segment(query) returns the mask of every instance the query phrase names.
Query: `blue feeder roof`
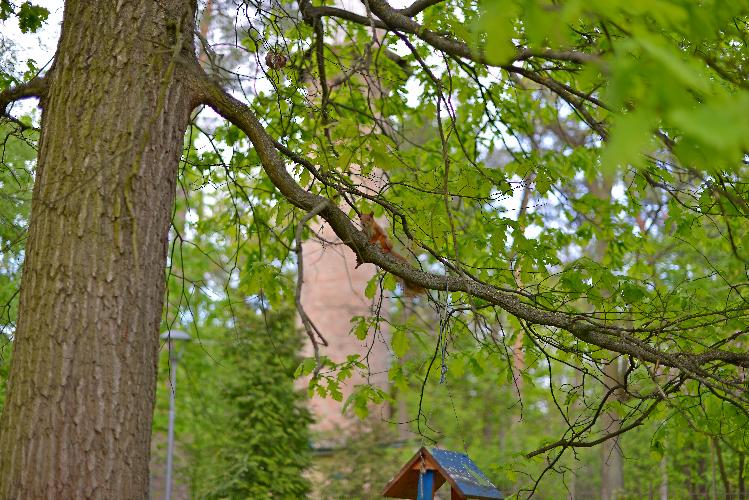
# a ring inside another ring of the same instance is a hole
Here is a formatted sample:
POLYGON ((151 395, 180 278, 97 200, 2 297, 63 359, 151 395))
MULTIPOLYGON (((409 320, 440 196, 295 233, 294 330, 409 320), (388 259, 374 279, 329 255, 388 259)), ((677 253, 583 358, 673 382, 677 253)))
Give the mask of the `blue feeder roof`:
POLYGON ((416 498, 419 470, 433 470, 436 474, 433 492, 437 490, 447 481, 454 491, 459 494, 459 498, 469 498, 491 500, 500 500, 504 498, 502 494, 468 456, 462 453, 435 448, 426 448, 422 447, 385 488, 384 496, 400 498, 416 498))
POLYGON ((504 499, 503 495, 491 482, 468 456, 462 453, 445 450, 437 448, 432 448, 428 451, 443 470, 447 480, 455 487, 457 487, 462 495, 467 498, 494 499, 504 499))

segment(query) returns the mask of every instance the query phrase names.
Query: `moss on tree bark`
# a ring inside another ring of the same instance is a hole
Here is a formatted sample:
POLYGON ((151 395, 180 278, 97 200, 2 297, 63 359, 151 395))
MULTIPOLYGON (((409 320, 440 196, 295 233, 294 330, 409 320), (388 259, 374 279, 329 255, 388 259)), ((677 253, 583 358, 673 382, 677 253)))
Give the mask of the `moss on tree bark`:
POLYGON ((54 64, 45 79, 41 139, 21 290, 19 313, 7 400, 0 424, 0 498, 148 498, 148 462, 159 341, 158 332, 163 303, 169 222, 174 199, 177 168, 193 100, 178 59, 191 54, 194 8, 193 1, 78 1, 66 1, 61 37, 54 64))

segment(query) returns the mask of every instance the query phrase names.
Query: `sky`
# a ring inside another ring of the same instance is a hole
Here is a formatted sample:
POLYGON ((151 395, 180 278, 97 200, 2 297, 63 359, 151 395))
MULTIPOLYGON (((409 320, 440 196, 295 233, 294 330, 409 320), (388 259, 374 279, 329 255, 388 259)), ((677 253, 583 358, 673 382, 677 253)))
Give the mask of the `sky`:
MULTIPOLYGON (((40 67, 51 59, 59 35, 63 12, 63 0, 37 0, 33 3, 44 6, 50 11, 49 19, 43 26, 41 30, 34 34, 23 34, 18 27, 17 19, 11 18, 6 21, 0 21, 0 34, 14 41, 17 48, 17 61, 23 63, 29 59, 34 59, 40 67)), ((337 4, 348 10, 364 13, 362 0, 337 0, 337 4)), ((396 8, 401 8, 410 4, 410 0, 390 0, 391 5, 396 8)))
POLYGON ((38 0, 34 3, 42 5, 50 11, 49 18, 37 33, 21 33, 16 18, 12 17, 5 21, 0 21, 0 34, 14 42, 17 61, 25 67, 25 62, 29 59, 34 59, 39 67, 50 61, 55 50, 63 14, 63 0, 38 0))
MULTIPOLYGON (((31 60, 35 61, 35 66, 41 68, 50 63, 56 48, 56 44, 59 37, 63 11, 63 0, 43 0, 35 2, 42 5, 50 11, 49 18, 37 33, 22 33, 19 28, 17 18, 11 17, 5 21, 0 21, 0 36, 13 42, 13 54, 17 63, 15 67, 21 74, 27 67, 27 62, 31 60)), ((36 109, 36 101, 25 100, 12 105, 11 114, 16 116, 28 114, 33 114, 36 109)))

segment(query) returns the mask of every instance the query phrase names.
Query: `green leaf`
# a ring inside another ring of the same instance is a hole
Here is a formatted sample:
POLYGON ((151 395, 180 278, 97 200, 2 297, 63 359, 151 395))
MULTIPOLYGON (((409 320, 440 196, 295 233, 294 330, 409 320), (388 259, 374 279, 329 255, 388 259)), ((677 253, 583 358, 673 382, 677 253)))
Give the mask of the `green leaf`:
POLYGON ((671 50, 657 41, 652 37, 642 34, 633 39, 658 63, 659 66, 667 71, 678 80, 689 87, 702 92, 709 92, 710 88, 709 81, 701 72, 697 66, 689 64, 685 61, 683 54, 675 50, 671 50))
POLYGON ((384 276, 383 282, 383 289, 387 290, 392 291, 396 290, 398 282, 398 278, 393 275, 389 273, 384 276))
POLYGON ((315 358, 306 358, 301 362, 297 368, 294 373, 294 378, 299 378, 312 374, 316 366, 316 362, 315 358))
POLYGON ((393 329, 392 334, 391 344, 393 351, 398 358, 401 358, 407 353, 410 343, 407 333, 404 329, 397 327, 393 329))
POLYGON ((354 334, 358 340, 363 340, 367 337, 369 328, 369 324, 366 318, 360 316, 356 316, 351 319, 351 321, 354 325, 352 330, 354 334))
POLYGON ((366 286, 364 291, 365 297, 369 299, 373 299, 376 293, 379 282, 379 276, 375 274, 368 282, 366 286))
MULTIPOLYGON (((40 6, 34 5, 27 1, 27 2, 22 3, 18 12, 19 27, 22 33, 36 32, 47 19, 49 15, 49 10, 40 6)), ((6 11, 3 8, 3 13, 6 11)))
POLYGON ((727 156, 735 155, 737 162, 742 150, 749 150, 749 122, 746 118, 749 113, 749 92, 743 91, 729 98, 714 99, 702 104, 696 105, 690 109, 684 108, 677 108, 670 112, 668 116, 673 123, 678 125, 683 132, 693 138, 702 142, 718 151, 724 151, 727 156))
POLYGON ((621 167, 632 165, 640 166, 645 164, 643 154, 653 147, 652 130, 655 126, 653 113, 647 109, 616 116, 613 122, 610 138, 601 156, 601 166, 604 173, 608 175, 621 167))
POLYGON ((505 64, 516 55, 517 50, 512 40, 515 33, 513 24, 515 16, 518 12, 518 7, 516 3, 508 0, 486 0, 481 3, 482 14, 478 18, 475 27, 477 40, 482 38, 486 41, 482 44, 478 44, 481 49, 475 52, 483 52, 487 60, 493 64, 505 64))
POLYGON ((644 291, 641 288, 630 283, 625 283, 621 288, 621 295, 626 304, 634 304, 640 302, 646 295, 644 291))

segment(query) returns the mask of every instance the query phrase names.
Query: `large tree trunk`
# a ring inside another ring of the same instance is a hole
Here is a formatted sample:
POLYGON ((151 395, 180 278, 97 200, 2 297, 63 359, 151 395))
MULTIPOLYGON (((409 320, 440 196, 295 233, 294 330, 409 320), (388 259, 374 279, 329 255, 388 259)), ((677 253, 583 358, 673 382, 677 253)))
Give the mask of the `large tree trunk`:
POLYGON ((147 0, 115 1, 68 0, 65 9, 61 36, 43 104, 42 131, 21 290, 19 313, 7 399, 0 425, 0 498, 147 498, 149 447, 159 345, 158 332, 163 303, 166 256, 170 212, 173 205, 177 167, 193 102, 178 60, 193 56, 192 45, 194 8, 192 0, 147 0))

